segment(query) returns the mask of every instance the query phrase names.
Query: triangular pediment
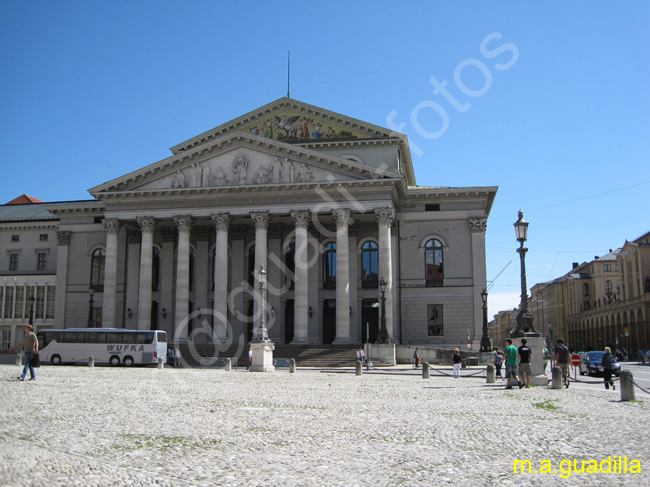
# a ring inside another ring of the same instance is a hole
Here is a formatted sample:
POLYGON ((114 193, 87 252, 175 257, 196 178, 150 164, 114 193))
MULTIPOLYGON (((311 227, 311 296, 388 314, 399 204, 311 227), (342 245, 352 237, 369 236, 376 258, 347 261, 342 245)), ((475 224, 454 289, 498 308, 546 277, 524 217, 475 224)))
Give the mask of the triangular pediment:
POLYGON ((249 134, 235 132, 226 135, 195 148, 191 149, 89 190, 92 195, 99 198, 102 194, 119 193, 171 191, 181 193, 188 190, 217 191, 241 188, 247 186, 298 185, 381 179, 402 179, 400 174, 377 169, 358 162, 340 158, 320 152, 249 134))
POLYGON ((406 136, 381 127, 285 97, 208 131, 171 148, 172 152, 177 153, 204 143, 212 139, 233 131, 243 132, 289 143, 303 143, 324 142, 331 141, 393 139, 406 140, 406 136))

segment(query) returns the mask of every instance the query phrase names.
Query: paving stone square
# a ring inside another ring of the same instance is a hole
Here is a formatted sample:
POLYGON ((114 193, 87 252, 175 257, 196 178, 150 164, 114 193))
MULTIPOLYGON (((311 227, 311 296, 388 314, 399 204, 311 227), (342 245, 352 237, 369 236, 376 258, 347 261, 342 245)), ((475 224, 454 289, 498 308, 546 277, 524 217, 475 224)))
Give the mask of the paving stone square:
POLYGON ((649 401, 621 402, 619 396, 602 390, 533 388, 504 390, 504 383, 488 384, 480 377, 456 379, 435 374, 424 380, 418 371, 397 367, 356 375, 353 368, 333 370, 299 369, 294 375, 282 369, 272 373, 180 368, 40 367, 36 381, 17 382, 18 367, 0 365, 0 486, 296 486, 569 485, 649 485, 650 456, 648 436, 649 401), (604 460, 613 455, 639 460, 642 473, 562 473, 559 469, 561 461, 604 460), (533 470, 544 461, 550 461, 557 473, 513 473, 513 461, 530 459, 533 470))

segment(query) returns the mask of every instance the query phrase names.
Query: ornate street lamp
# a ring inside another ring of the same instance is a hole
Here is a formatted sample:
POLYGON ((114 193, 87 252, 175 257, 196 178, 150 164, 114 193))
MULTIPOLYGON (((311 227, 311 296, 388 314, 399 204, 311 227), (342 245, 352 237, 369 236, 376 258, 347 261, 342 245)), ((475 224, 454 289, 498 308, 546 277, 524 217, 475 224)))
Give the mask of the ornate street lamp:
POLYGON ((492 346, 490 337, 488 335, 488 327, 487 302, 488 294, 485 289, 481 292, 481 296, 483 304, 482 308, 483 310, 483 322, 482 335, 480 347, 480 352, 491 352, 492 346))
POLYGON ((265 291, 265 287, 267 275, 263 265, 261 265, 258 274, 259 291, 261 295, 261 331, 261 335, 258 335, 258 341, 266 342, 269 341, 268 332, 266 326, 265 316, 266 312, 265 291))
POLYGON ((525 266, 525 254, 528 249, 524 247, 524 242, 527 240, 528 228, 529 223, 524 220, 521 209, 518 213, 518 220, 514 224, 516 235, 516 239, 520 244, 520 248, 516 250, 520 254, 521 268, 521 300, 519 308, 519 312, 516 319, 517 323, 517 327, 511 337, 520 337, 527 333, 531 333, 539 335, 534 326, 534 318, 528 309, 528 301, 525 266))
POLYGON ((29 318, 29 324, 33 326, 34 324, 34 320, 35 302, 35 298, 33 293, 32 291, 32 295, 29 299, 30 303, 29 318))
POLYGON ((91 287, 89 287, 89 296, 90 294, 89 303, 89 309, 88 314, 87 327, 90 328, 94 327, 93 313, 94 299, 94 289, 91 287))
POLYGON ((377 343, 380 344, 386 344, 390 343, 386 325, 386 303, 385 292, 387 287, 387 283, 382 276, 379 285, 381 293, 381 306, 380 329, 378 334, 377 343))

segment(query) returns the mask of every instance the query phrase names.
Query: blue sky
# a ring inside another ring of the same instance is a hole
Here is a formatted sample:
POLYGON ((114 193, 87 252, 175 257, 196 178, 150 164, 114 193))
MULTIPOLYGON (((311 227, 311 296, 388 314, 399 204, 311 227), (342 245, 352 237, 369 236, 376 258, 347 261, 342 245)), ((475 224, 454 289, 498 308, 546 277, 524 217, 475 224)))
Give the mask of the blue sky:
POLYGON ((505 267, 490 289, 489 314, 518 305, 520 289, 519 264, 513 225, 521 208, 530 224, 527 260, 528 286, 558 277, 571 270, 571 263, 588 261, 649 231, 648 198, 650 191, 650 1, 507 2, 393 1, 268 2, 164 1, 6 1, 0 2, 0 129, 1 203, 25 193, 47 201, 89 199, 87 189, 169 156, 169 147, 286 95, 287 50, 291 51, 291 96, 295 99, 385 127, 396 124, 409 136, 419 186, 500 186, 487 229, 487 274, 490 281, 505 267), (449 92, 435 93, 432 77, 449 92))

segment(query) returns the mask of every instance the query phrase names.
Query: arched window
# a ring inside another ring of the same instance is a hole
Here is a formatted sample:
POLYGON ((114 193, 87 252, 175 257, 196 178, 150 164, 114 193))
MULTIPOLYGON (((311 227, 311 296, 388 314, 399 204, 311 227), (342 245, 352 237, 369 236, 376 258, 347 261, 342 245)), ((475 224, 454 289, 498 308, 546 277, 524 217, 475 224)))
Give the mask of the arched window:
POLYGON ((336 242, 331 242, 325 245, 325 250, 323 254, 323 289, 335 289, 336 285, 336 242))
POLYGON ((362 288, 378 288, 378 245, 373 241, 368 241, 363 244, 361 253, 362 269, 362 288))
POLYGON ((155 292, 160 291, 160 251, 155 247, 153 248, 152 267, 152 291, 155 292))
POLYGON ((442 286, 444 278, 443 257, 443 247, 441 242, 436 239, 430 239, 425 246, 425 265, 426 285, 429 287, 438 286, 442 286))
POLYGON ((103 292, 103 288, 105 271, 105 258, 106 254, 104 249, 99 248, 92 252, 91 261, 91 269, 90 284, 93 289, 97 292, 103 292))
POLYGON ((589 296, 590 292, 589 285, 588 283, 584 283, 582 288, 583 292, 583 296, 589 296))

